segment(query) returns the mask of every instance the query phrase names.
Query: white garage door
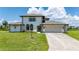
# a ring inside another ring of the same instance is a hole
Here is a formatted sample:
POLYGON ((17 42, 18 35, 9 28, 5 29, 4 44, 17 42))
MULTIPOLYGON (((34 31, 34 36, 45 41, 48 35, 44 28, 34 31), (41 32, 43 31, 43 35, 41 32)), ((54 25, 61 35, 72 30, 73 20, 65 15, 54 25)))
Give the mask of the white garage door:
POLYGON ((45 26, 44 32, 49 32, 50 33, 54 32, 55 33, 59 33, 64 32, 63 25, 45 25, 44 28, 45 26))

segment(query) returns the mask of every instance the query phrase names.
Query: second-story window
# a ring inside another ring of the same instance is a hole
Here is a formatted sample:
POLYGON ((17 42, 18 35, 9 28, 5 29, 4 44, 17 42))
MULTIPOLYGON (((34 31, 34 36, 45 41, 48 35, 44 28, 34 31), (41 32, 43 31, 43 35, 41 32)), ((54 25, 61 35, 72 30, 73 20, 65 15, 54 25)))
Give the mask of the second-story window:
POLYGON ((34 18, 29 18, 30 23, 31 22, 35 22, 37 20, 34 18))

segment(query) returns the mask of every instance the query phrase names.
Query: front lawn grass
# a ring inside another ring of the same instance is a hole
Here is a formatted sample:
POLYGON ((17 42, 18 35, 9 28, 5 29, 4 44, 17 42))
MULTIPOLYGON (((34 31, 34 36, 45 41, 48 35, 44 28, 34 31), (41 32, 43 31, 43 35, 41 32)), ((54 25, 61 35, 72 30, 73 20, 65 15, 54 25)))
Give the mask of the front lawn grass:
POLYGON ((45 34, 39 33, 32 32, 34 33, 32 33, 33 37, 32 39, 30 36, 31 35, 30 32, 19 32, 15 33, 17 32, 14 33, 5 31, 0 31, 0 50, 3 51, 47 51, 48 50, 48 46, 45 34))
POLYGON ((67 32, 65 33, 72 37, 78 40, 79 40, 79 29, 71 29, 67 32))

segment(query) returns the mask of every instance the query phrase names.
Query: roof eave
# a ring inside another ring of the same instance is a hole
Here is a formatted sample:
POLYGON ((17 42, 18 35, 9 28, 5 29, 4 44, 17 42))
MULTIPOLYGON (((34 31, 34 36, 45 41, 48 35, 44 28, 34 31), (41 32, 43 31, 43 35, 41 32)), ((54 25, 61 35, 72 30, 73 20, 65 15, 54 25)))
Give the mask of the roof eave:
POLYGON ((46 17, 41 15, 42 16, 28 16, 24 15, 26 16, 19 16, 22 17, 46 17))

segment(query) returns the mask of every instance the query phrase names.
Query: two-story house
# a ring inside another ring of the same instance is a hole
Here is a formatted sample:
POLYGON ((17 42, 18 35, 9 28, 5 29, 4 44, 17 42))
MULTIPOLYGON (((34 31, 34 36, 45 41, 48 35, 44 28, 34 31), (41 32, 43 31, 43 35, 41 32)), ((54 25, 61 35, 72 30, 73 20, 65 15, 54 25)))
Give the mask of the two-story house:
POLYGON ((38 14, 26 14, 28 15, 20 16, 22 20, 20 23, 10 24, 9 25, 9 31, 12 32, 17 32, 26 31, 30 31, 30 27, 32 24, 33 31, 38 32, 66 32, 67 30, 68 24, 57 22, 53 21, 49 21, 49 20, 45 18, 45 16, 38 14))

